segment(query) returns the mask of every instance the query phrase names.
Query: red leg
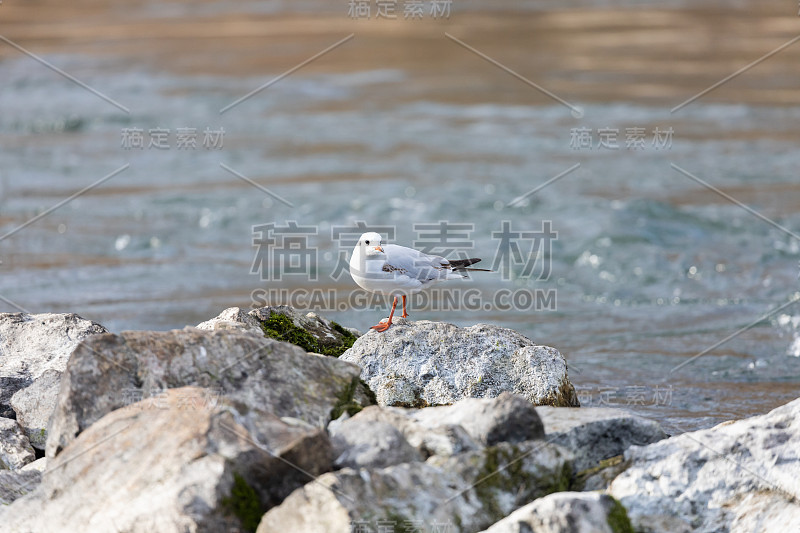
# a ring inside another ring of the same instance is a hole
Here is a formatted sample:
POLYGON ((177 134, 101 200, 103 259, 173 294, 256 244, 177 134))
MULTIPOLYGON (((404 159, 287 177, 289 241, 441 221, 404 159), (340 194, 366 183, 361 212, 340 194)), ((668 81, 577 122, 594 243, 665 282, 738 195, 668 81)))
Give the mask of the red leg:
POLYGON ((403 295, 402 298, 402 313, 401 318, 405 318, 409 316, 407 312, 406 311, 406 295, 403 295))
POLYGON ((394 297, 393 303, 390 314, 386 323, 380 323, 376 325, 371 327, 371 329, 374 329, 379 332, 383 332, 387 330, 392 324, 393 313, 394 313, 397 303, 397 297, 394 297))

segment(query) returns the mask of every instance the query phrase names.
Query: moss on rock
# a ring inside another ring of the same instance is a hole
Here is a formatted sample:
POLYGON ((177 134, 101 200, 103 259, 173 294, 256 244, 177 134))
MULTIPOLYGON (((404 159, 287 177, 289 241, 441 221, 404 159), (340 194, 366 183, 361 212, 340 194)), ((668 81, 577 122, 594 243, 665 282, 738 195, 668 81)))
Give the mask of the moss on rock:
POLYGON ((234 481, 230 496, 223 498, 221 502, 224 507, 239 519, 244 530, 250 532, 255 532, 265 511, 262 507, 257 493, 240 474, 234 473, 234 481))
POLYGON ((504 518, 507 514, 501 507, 496 496, 501 493, 516 494, 522 491, 531 491, 531 500, 551 493, 569 490, 572 472, 572 467, 569 461, 565 462, 554 475, 543 478, 526 470, 524 461, 519 458, 526 456, 518 447, 513 445, 508 447, 495 446, 486 448, 483 463, 477 475, 478 483, 474 486, 476 494, 483 505, 488 517, 494 522, 504 518))
POLYGON ((309 331, 297 326, 289 316, 274 311, 268 318, 259 321, 265 336, 294 344, 309 352, 319 353, 327 356, 338 357, 353 345, 357 337, 351 332, 336 322, 330 322, 331 328, 338 334, 340 338, 327 342, 323 342, 309 331))
MULTIPOLYGON (((623 463, 624 459, 623 455, 618 455, 600 461, 594 466, 580 471, 575 474, 575 480, 572 487, 576 490, 584 490, 588 479, 592 477, 603 472, 603 471, 617 467, 623 463)), ((609 472, 613 472, 616 470, 609 470, 609 472)))
POLYGON ((611 496, 608 497, 613 501, 612 506, 608 513, 607 522, 613 533, 634 533, 634 530, 624 506, 617 500, 611 496))
POLYGON ((378 403, 375 394, 363 380, 356 376, 350 383, 345 386, 337 397, 337 401, 331 411, 331 419, 334 420, 340 417, 346 412, 351 416, 355 415, 368 405, 374 405, 378 403), (355 398, 358 395, 360 399, 355 398))

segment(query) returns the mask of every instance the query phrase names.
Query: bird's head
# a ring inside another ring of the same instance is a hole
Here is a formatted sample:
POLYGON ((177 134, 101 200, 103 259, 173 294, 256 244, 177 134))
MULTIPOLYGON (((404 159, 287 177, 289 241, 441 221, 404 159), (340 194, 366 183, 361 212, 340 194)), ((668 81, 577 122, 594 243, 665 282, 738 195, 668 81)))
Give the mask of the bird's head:
POLYGON ((356 247, 361 253, 363 257, 373 257, 381 255, 384 253, 381 243, 381 234, 374 232, 368 232, 361 235, 357 244, 356 247))

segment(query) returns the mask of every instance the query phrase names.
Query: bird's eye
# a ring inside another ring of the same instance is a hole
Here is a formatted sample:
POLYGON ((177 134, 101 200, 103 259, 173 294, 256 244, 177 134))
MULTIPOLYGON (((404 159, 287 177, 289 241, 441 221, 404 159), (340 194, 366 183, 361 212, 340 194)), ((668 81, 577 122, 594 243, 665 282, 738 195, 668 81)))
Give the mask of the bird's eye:
POLYGON ((365 244, 368 245, 369 245, 369 241, 365 241, 365 244))

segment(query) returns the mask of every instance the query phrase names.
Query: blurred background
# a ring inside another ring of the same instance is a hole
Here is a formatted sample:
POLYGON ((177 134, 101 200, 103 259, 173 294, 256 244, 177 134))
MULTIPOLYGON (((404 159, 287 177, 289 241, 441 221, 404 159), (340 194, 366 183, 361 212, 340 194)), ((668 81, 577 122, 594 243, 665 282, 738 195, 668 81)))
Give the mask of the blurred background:
MULTIPOLYGON (((410 310, 414 319, 446 320, 462 325, 489 322, 517 329, 537 342, 557 347, 566 357, 583 405, 620 405, 660 420, 672 434, 766 411, 797 397, 800 383, 800 303, 796 305, 800 251, 800 54, 798 4, 786 1, 468 1, 420 2, 278 1, 222 3, 205 1, 2 1, 0 13, 0 311, 76 312, 111 329, 171 329, 201 322, 232 306, 251 307, 255 290, 319 288, 345 294, 355 289, 349 276, 334 278, 342 244, 331 240, 331 229, 359 222, 397 227, 396 242, 409 245, 418 237, 413 224, 444 221, 473 224, 474 255, 492 260, 499 245, 492 235, 505 219, 517 229, 537 229, 548 219, 558 235, 547 258, 552 269, 545 280, 482 275, 467 283, 483 292, 531 287, 557 290, 557 310, 410 310), (257 256, 253 226, 292 222, 317 228, 307 243, 315 250, 314 278, 251 273, 257 256), (509 203, 580 163, 579 167, 513 205, 509 203), (179 146, 178 131, 197 133, 196 146, 179 146), (164 129, 169 132, 161 148, 149 144, 164 129), (709 91, 704 91, 761 58, 755 65, 709 91), (130 143, 137 130, 143 132, 143 148, 130 143), (224 132, 213 146, 203 132, 224 132), (231 106, 268 82, 270 86, 231 106)), ((387 312, 342 308, 320 312, 364 331, 387 312)))

